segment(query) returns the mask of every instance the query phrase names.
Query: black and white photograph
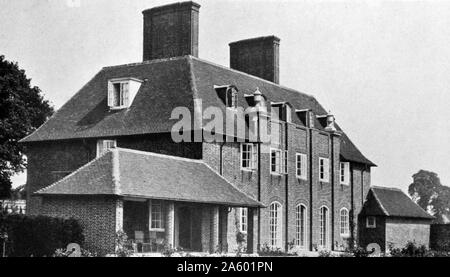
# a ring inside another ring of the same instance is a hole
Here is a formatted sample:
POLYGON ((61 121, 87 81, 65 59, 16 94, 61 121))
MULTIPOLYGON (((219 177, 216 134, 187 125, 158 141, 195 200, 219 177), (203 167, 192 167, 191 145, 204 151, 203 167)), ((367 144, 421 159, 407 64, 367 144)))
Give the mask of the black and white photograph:
POLYGON ((169 266, 173 272, 278 272, 278 257, 300 264, 303 258, 349 258, 450 257, 450 1, 256 0, 202 0, 178 2, 174 0, 0 0, 0 264, 12 258, 135 257, 159 262, 181 261, 169 266))

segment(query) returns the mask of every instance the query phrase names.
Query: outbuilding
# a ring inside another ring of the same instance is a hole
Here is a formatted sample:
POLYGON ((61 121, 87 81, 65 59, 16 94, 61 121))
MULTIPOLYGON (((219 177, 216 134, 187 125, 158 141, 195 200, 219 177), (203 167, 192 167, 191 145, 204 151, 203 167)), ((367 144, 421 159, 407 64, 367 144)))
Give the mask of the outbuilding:
POLYGON ((373 186, 370 190, 359 216, 359 224, 358 228, 359 232, 359 246, 366 248, 370 244, 375 243, 379 245, 381 251, 384 252, 390 247, 400 248, 405 246, 409 241, 414 242, 418 245, 425 245, 428 249, 430 234, 430 225, 434 217, 430 215, 399 189, 383 187, 377 187, 373 186))

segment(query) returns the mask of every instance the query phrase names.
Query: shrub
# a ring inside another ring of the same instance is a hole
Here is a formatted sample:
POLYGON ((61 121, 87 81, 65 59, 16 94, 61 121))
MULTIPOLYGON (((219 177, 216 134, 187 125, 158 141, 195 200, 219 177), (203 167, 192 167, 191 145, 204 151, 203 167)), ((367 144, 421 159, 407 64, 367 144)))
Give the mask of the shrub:
POLYGON ((357 247, 355 248, 351 251, 354 257, 367 257, 372 253, 368 251, 364 248, 360 247, 357 247))
MULTIPOLYGON (((46 256, 52 256, 57 248, 64 248, 70 243, 77 243, 82 245, 84 241, 83 231, 81 226, 77 220, 43 216, 30 216, 19 214, 0 215, 0 216, 0 229, 8 236, 7 240, 6 255, 11 256, 24 257, 35 256, 39 257, 46 256)), ((0 241, 1 245, 4 241, 0 241)))
POLYGON ((320 250, 318 254, 318 257, 334 257, 334 255, 330 252, 332 251, 324 250, 320 250))
POLYGON ((121 230, 116 233, 115 244, 116 242, 116 248, 115 253, 117 257, 129 257, 134 252, 131 248, 131 241, 128 240, 128 237, 126 233, 122 230, 121 230))
POLYGON ((430 250, 425 247, 427 246, 422 245, 418 246, 415 242, 409 242, 402 248, 394 248, 393 245, 389 245, 389 256, 392 257, 450 257, 450 252, 444 251, 440 251, 430 250))
MULTIPOLYGON (((69 257, 69 256, 71 252, 70 252, 65 249, 56 249, 55 254, 54 252, 53 257, 69 257)), ((96 252, 92 252, 86 249, 82 248, 80 249, 81 253, 80 257, 99 257, 99 256, 96 252)))

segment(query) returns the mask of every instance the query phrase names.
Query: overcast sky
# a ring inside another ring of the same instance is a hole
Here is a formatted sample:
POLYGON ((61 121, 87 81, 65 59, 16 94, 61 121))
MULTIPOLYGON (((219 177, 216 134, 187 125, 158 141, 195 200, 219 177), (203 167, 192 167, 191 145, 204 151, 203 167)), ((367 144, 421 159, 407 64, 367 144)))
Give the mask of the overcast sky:
MULTIPOLYGON (((437 172, 443 184, 450 185, 450 51, 450 2, 438 1, 411 2, 357 1, 210 1, 198 0, 200 7, 200 58, 228 66, 229 55, 228 42, 263 35, 275 35, 281 38, 280 55, 280 84, 314 95, 329 110, 335 114, 337 121, 363 153, 379 166, 372 171, 372 184, 397 187, 406 190, 412 180, 411 176, 421 168, 437 172)), ((138 62, 142 60, 142 9, 176 1, 126 0, 0 0, 0 53, 19 64, 55 107, 59 108, 104 66, 138 62)), ((14 178, 15 185, 25 183, 25 175, 14 178)))

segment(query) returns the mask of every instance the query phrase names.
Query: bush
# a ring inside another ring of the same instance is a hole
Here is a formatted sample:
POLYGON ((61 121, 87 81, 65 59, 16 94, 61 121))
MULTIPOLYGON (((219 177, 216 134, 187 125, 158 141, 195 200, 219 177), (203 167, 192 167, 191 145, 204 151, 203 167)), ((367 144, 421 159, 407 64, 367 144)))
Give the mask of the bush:
POLYGON ((402 248, 394 248, 391 244, 389 247, 389 256, 392 257, 450 257, 450 252, 442 251, 436 251, 427 249, 427 247, 423 245, 418 246, 415 242, 409 242, 402 248))
POLYGON ((331 252, 331 251, 324 250, 320 250, 318 254, 318 257, 334 257, 334 256, 331 252))
POLYGON ((134 252, 132 248, 131 247, 131 242, 128 238, 127 234, 122 230, 121 230, 116 233, 115 244, 116 242, 116 248, 115 253, 117 257, 127 257, 131 256, 134 252))
MULTIPOLYGON (((81 226, 76 219, 68 219, 43 216, 30 216, 18 214, 12 214, 8 215, 2 214, 0 217, 0 230, 7 235, 6 244, 6 252, 7 256, 24 257, 34 256, 38 257, 47 256, 52 256, 56 249, 64 248, 70 243, 77 243, 82 245, 84 241, 83 231, 81 226)), ((0 244, 3 245, 4 240, 0 240, 0 244)))

